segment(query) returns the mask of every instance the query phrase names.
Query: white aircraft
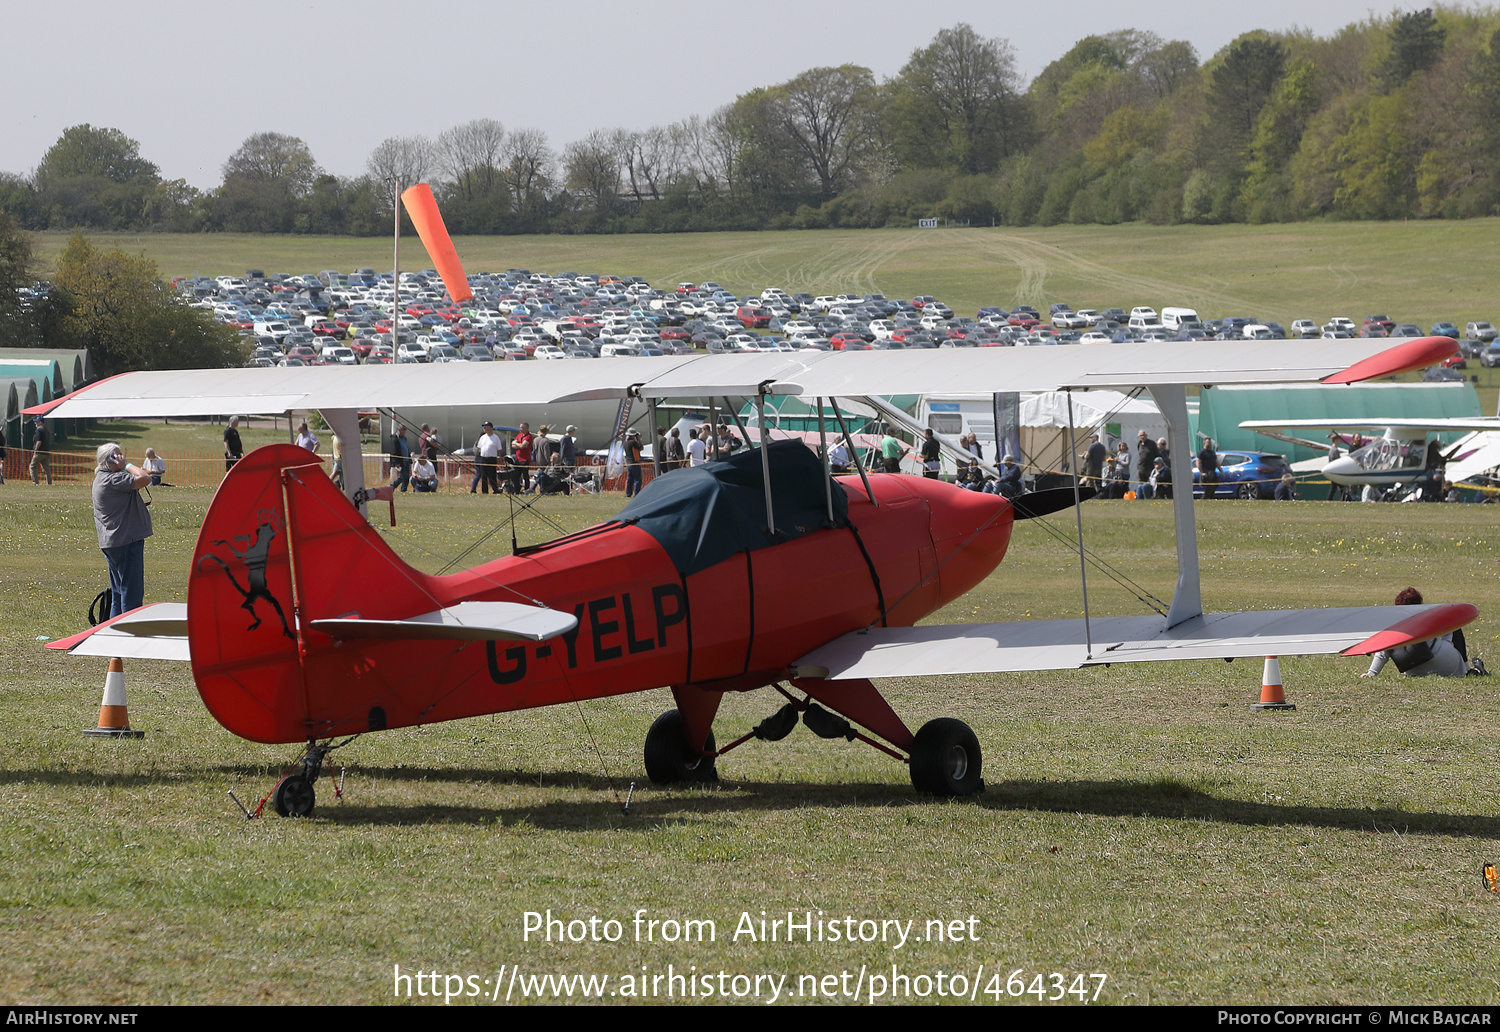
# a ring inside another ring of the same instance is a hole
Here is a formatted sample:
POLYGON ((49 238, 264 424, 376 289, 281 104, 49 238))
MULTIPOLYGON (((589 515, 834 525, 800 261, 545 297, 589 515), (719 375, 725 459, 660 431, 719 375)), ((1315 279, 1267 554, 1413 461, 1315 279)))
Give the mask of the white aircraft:
POLYGON ((1323 429, 1339 434, 1346 443, 1355 435, 1380 434, 1353 448, 1340 444, 1341 455, 1314 468, 1335 484, 1358 488, 1370 485, 1387 488, 1414 483, 1440 469, 1445 478, 1456 483, 1500 466, 1500 417, 1475 417, 1404 418, 1249 420, 1238 425, 1275 439, 1327 452, 1331 451, 1332 444, 1290 436, 1276 430, 1323 429), (1449 446, 1429 439, 1429 434, 1449 431, 1468 431, 1467 435, 1449 446))
MULTIPOLYGON (((1193 500, 1185 489, 1173 497, 1178 575, 1170 603, 1146 616, 1091 618, 1084 585, 1082 620, 915 626, 916 622, 981 582, 1005 556, 1013 520, 1063 509, 1086 496, 1079 486, 1010 501, 919 477, 868 474, 829 478, 805 447, 763 440, 732 460, 662 476, 615 521, 448 576, 429 576, 404 565, 368 522, 361 461, 346 451, 347 499, 340 496, 315 459, 284 443, 253 451, 227 475, 205 516, 185 602, 143 607, 53 646, 86 655, 187 659, 209 711, 230 731, 260 743, 306 743, 300 767, 272 793, 279 813, 310 813, 313 786, 335 737, 670 686, 676 702, 646 737, 646 771, 656 783, 712 778, 715 759, 750 740, 780 740, 801 720, 820 737, 860 739, 908 764, 914 787, 937 795, 962 795, 982 788, 979 739, 960 721, 940 717, 912 733, 873 682, 905 676, 1058 669, 1148 661, 1372 652, 1446 634, 1478 615, 1473 605, 1383 606, 1207 614, 1202 611, 1193 500), (780 710, 721 749, 711 728, 722 695, 773 686, 780 710)), ((836 398, 907 393, 953 394, 987 384, 1027 392, 1144 386, 1159 405, 1174 455, 1191 454, 1185 386, 1205 383, 1352 382, 1434 364, 1456 348, 1448 337, 1409 341, 1272 341, 1229 355, 1217 344, 1169 343, 1093 347, 665 357, 637 361, 147 372, 121 375, 76 392, 49 409, 53 417, 104 418, 316 409, 352 445, 359 409, 436 403, 479 406, 595 399, 797 395, 816 405, 831 433, 844 422, 836 398)))

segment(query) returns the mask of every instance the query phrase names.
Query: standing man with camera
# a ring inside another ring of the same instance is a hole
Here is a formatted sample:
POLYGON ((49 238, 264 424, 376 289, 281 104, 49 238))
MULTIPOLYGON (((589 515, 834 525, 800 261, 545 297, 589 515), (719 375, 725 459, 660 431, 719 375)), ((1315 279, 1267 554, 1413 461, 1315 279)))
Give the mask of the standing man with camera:
POLYGON ((107 560, 112 598, 110 617, 118 616, 142 605, 144 601, 144 540, 153 533, 148 504, 140 492, 150 483, 151 475, 147 470, 127 462, 119 444, 107 443, 96 450, 96 475, 91 492, 99 546, 107 560))

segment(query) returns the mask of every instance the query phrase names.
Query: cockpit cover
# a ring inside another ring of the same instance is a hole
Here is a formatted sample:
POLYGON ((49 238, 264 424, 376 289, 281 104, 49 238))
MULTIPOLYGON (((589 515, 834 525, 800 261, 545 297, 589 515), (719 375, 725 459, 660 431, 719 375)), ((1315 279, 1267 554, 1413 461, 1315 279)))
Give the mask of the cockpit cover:
MULTIPOLYGON (((827 475, 818 456, 800 441, 779 441, 769 445, 775 538, 768 533, 760 448, 749 449, 729 459, 674 471, 657 478, 615 518, 616 522, 636 525, 653 536, 668 554, 683 578, 712 566, 737 553, 756 550, 828 527, 827 475)), ((836 482, 831 492, 836 526, 843 526, 847 519, 847 495, 836 482)))

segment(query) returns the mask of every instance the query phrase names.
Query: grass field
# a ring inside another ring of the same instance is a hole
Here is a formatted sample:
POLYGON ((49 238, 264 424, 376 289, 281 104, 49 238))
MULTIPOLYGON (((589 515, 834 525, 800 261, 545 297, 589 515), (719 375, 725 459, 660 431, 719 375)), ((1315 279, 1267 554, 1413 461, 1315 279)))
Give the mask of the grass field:
MULTIPOLYGON (((1427 327, 1437 320, 1499 319, 1493 286, 1500 252, 1500 220, 1482 219, 1409 223, 1314 223, 1268 226, 1117 226, 765 232, 661 235, 461 237, 454 242, 467 269, 602 272, 642 275, 659 288, 711 279, 740 294, 775 285, 794 292, 880 291, 892 297, 938 295, 961 314, 971 314, 981 305, 1068 302, 1076 308, 1187 305, 1209 318, 1248 314, 1289 324, 1295 318, 1362 317, 1378 312, 1427 327)), ((151 256, 164 276, 241 274, 249 267, 294 273, 392 267, 390 238, 367 238, 164 234, 96 237, 97 243, 151 256)), ((402 241, 402 268, 417 269, 432 264, 413 236, 402 241)), ((37 237, 43 264, 52 262, 68 238, 56 234, 37 237)))
MULTIPOLYGON (((901 765, 857 743, 821 741, 800 728, 782 743, 753 743, 723 759, 716 788, 661 791, 644 782, 639 747, 652 718, 671 705, 667 691, 374 735, 335 755, 351 767, 342 803, 323 784, 313 819, 244 821, 225 792, 259 800, 298 750, 241 742, 217 726, 200 705, 185 668, 132 662, 126 674, 139 742, 89 741, 78 732, 94 720, 104 666, 45 652, 39 639, 74 632, 104 579, 85 488, 11 485, 0 518, 0 579, 8 599, 0 719, 8 732, 0 759, 0 1001, 7 1003, 383 1003, 393 1000, 394 970, 475 977, 459 993, 522 975, 609 975, 608 993, 634 989, 621 979, 689 974, 736 993, 718 974, 789 977, 781 993, 872 991, 871 975, 963 976, 984 1003, 1043 972, 1092 991, 1104 973, 1099 1003, 1491 1003, 1498 997, 1493 946, 1500 899, 1481 887, 1480 864, 1500 857, 1495 777, 1500 722, 1493 680, 1358 679, 1359 660, 1286 658, 1282 669, 1296 713, 1254 714, 1261 664, 1210 662, 899 683, 887 693, 909 723, 949 714, 972 723, 986 752, 986 794, 943 804, 914 796, 901 765), (911 942, 763 942, 734 934, 746 913, 758 931, 760 916, 913 922, 911 942), (620 942, 525 941, 525 913, 550 911, 557 918, 619 920, 620 942), (648 921, 714 921, 715 941, 668 941, 670 923, 638 942, 635 913, 648 921), (934 942, 927 921, 942 919, 956 940, 934 942), (636 782, 629 817, 618 805, 636 782)), ((1495 506, 1380 506, 1222 502, 1198 505, 1207 608, 1384 603, 1406 584, 1481 606, 1470 650, 1500 660, 1495 506)), ((1049 618, 1078 612, 1076 558, 1036 524, 1022 524, 1001 570, 939 621, 1049 618)), ((1165 599, 1173 581, 1170 514, 1163 504, 1100 502, 1084 509, 1091 547, 1165 599)), ((400 500, 392 544, 416 566, 434 570, 504 514, 493 499, 451 494, 400 500)), ((157 490, 148 559, 148 600, 179 600, 208 492, 157 490)), ((716 727, 723 742, 769 714, 777 701, 757 693, 727 700, 716 727)), ((620 500, 568 498, 543 503, 567 530, 608 517, 620 500)), ((1093 574, 1094 613, 1142 613, 1125 593, 1093 574)), ((551 534, 528 522, 522 542, 551 534)))

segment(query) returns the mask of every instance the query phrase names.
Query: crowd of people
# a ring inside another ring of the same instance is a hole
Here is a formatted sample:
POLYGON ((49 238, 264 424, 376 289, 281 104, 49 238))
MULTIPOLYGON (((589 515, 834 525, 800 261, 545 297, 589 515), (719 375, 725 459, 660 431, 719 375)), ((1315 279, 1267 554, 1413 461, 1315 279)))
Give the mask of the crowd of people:
MULTIPOLYGON (((557 493, 596 483, 595 473, 578 465, 577 427, 569 425, 561 434, 543 424, 535 435, 524 422, 506 438, 487 420, 474 448, 448 452, 439 432, 424 423, 414 442, 400 424, 387 441, 386 454, 391 483, 401 491, 436 492, 444 480, 468 479, 470 493, 557 493)), ((1167 438, 1153 440, 1145 429, 1137 431, 1135 451, 1122 439, 1110 450, 1096 432, 1078 458, 1084 481, 1105 498, 1171 499, 1173 490, 1173 472, 1167 438)), ((654 445, 662 473, 727 458, 744 445, 727 423, 705 423, 683 429, 657 426, 654 445)), ((1014 454, 1004 454, 994 466, 985 466, 984 449, 973 432, 959 436, 958 445, 970 458, 958 460, 955 482, 965 489, 1014 497, 1024 492, 1022 464, 1014 454)), ((915 459, 926 478, 942 477, 941 446, 932 429, 925 430, 914 446, 907 444, 888 426, 876 447, 871 468, 899 474, 904 460, 915 459)), ((639 431, 631 429, 620 443, 625 495, 629 499, 641 491, 646 453, 639 431)), ((1206 497, 1215 497, 1224 475, 1213 440, 1205 439, 1196 459, 1197 481, 1206 497)), ((50 472, 48 439, 39 419, 31 468, 34 483, 50 472)), ((830 448, 830 464, 835 474, 854 472, 853 446, 841 435, 830 448)), ((235 416, 223 430, 226 471, 244 454, 235 416)), ((1458 500, 1458 491, 1436 470, 1436 483, 1424 485, 1424 500, 1458 500)), ((1277 501, 1301 498, 1296 477, 1284 473, 1274 485, 1265 485, 1277 501)), ((153 485, 164 484, 165 462, 149 448, 142 463, 151 472, 153 485)), ((316 454, 322 446, 317 434, 302 420, 295 443, 316 454)), ((1330 460, 1340 456, 1340 445, 1354 449, 1368 442, 1331 433, 1330 460)), ((341 441, 333 435, 334 479, 341 484, 341 441)), ((1332 483, 1329 499, 1360 497, 1353 491, 1332 483)), ((1379 500, 1379 492, 1365 491, 1364 500, 1379 500)))

